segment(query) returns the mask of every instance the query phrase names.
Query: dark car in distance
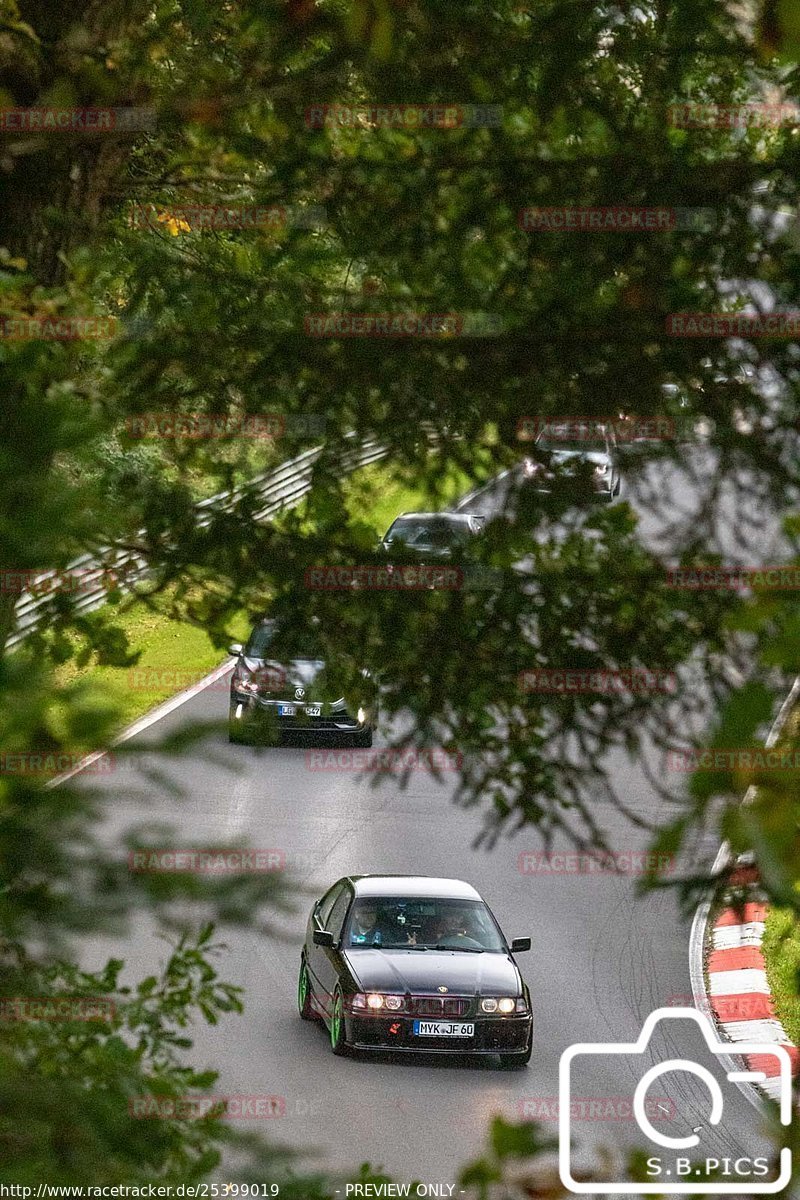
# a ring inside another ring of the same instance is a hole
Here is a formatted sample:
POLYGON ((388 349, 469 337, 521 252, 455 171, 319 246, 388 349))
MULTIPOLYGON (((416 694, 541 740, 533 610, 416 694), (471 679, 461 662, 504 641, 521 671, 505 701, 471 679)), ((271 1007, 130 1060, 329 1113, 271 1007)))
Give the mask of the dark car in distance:
POLYGON ((480 532, 485 522, 485 517, 475 514, 450 511, 436 512, 408 512, 400 514, 394 521, 381 541, 382 548, 387 551, 401 547, 422 558, 449 559, 467 547, 471 538, 480 532))
POLYGON ((571 436, 559 437, 544 432, 537 437, 531 452, 523 461, 522 470, 523 480, 540 492, 568 494, 573 497, 592 497, 609 502, 620 494, 621 480, 613 431, 603 426, 597 428, 589 426, 584 437, 579 436, 580 430, 572 431, 571 436))
POLYGON ((340 1055, 352 1050, 409 1054, 432 1053, 469 1058, 473 1056, 496 1056, 505 1067, 525 1067, 530 1060, 533 1042, 533 1018, 530 995, 513 955, 530 949, 531 938, 518 938, 508 943, 490 910, 475 889, 460 880, 406 875, 363 875, 340 878, 315 905, 310 915, 300 962, 297 1003, 302 1019, 322 1021, 327 1028, 333 1053, 340 1055))
POLYGON ((303 644, 288 656, 280 651, 280 629, 278 621, 264 618, 255 625, 246 644, 233 644, 228 649, 237 659, 230 686, 229 737, 231 742, 252 742, 273 743, 287 732, 312 734, 328 741, 346 738, 358 747, 371 747, 377 714, 375 691, 368 671, 363 669, 361 693, 353 698, 328 694, 325 668, 313 627, 304 634, 303 644))

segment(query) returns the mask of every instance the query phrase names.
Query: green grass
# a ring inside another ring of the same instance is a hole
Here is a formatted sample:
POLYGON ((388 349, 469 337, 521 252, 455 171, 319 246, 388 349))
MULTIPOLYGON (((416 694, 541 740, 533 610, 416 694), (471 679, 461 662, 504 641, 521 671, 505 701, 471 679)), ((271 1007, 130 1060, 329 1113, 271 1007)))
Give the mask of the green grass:
POLYGON ((474 480, 464 472, 452 466, 437 478, 437 494, 433 495, 418 486, 414 486, 401 478, 385 463, 376 463, 363 468, 349 477, 344 487, 346 507, 351 518, 365 522, 376 532, 376 538, 381 538, 397 515, 404 511, 447 508, 474 486, 474 480))
POLYGON ((800 1000, 798 982, 800 975, 800 923, 791 909, 771 908, 768 913, 762 947, 766 962, 767 977, 778 1018, 794 1044, 800 1046, 800 1000))
MULTIPOLYGON (((78 680, 90 682, 103 692, 119 714, 119 726, 123 727, 159 704, 203 677, 224 661, 226 656, 213 644, 204 630, 188 622, 177 621, 152 609, 139 600, 120 611, 118 623, 128 636, 131 649, 141 653, 135 667, 123 668, 92 663, 79 667, 72 659, 54 669, 58 684, 67 685, 78 680)), ((249 629, 243 613, 234 623, 231 640, 244 637, 249 629)))
MULTIPOLYGON (((138 664, 132 668, 101 666, 91 663, 79 667, 73 659, 55 668, 57 682, 64 685, 77 681, 89 682, 103 692, 119 713, 118 726, 122 728, 205 675, 226 660, 226 655, 214 646, 204 630, 187 622, 178 621, 154 610, 140 601, 134 601, 119 611, 116 623, 126 632, 132 650, 141 652, 138 664)), ((374 528, 377 541, 400 511, 429 507, 444 508, 470 489, 474 481, 463 472, 454 469, 444 473, 437 480, 436 497, 400 478, 387 464, 376 463, 356 471, 345 483, 345 505, 350 516, 374 528)), ((243 613, 233 623, 230 640, 244 640, 248 631, 247 617, 243 613)))

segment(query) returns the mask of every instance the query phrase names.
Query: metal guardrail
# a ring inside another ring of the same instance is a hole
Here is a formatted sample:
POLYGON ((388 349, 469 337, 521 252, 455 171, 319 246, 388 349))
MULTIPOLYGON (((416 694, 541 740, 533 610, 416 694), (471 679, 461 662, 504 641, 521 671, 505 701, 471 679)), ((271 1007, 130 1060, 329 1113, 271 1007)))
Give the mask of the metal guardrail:
MULTIPOLYGON (((60 590, 59 579, 78 579, 81 588, 73 610, 80 613, 90 611, 102 605, 108 594, 110 581, 124 591, 145 577, 150 568, 144 557, 133 552, 117 552, 109 547, 96 555, 86 554, 77 558, 61 571, 44 571, 35 577, 32 588, 22 595, 15 609, 16 629, 5 644, 12 649, 35 629, 47 614, 49 602, 55 591, 60 590)), ((318 445, 275 469, 257 476, 241 487, 215 495, 197 504, 198 526, 202 528, 210 523, 213 511, 231 511, 246 494, 256 494, 262 502, 253 515, 255 520, 261 521, 297 505, 310 491, 313 468, 324 450, 318 445)), ((342 456, 341 469, 348 473, 385 457, 389 449, 370 439, 342 456)))

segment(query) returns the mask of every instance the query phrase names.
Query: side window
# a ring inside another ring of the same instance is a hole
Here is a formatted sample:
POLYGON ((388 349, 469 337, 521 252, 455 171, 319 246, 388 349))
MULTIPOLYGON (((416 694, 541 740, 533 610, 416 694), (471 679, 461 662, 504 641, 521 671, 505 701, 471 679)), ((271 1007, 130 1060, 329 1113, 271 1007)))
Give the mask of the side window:
POLYGON ((341 883, 334 886, 321 900, 317 909, 317 916, 323 928, 328 928, 331 911, 336 901, 345 891, 345 885, 341 883))
POLYGON ((334 938, 338 940, 341 935, 345 917, 352 896, 348 888, 344 888, 337 898, 333 906, 327 925, 328 930, 333 934, 334 938))

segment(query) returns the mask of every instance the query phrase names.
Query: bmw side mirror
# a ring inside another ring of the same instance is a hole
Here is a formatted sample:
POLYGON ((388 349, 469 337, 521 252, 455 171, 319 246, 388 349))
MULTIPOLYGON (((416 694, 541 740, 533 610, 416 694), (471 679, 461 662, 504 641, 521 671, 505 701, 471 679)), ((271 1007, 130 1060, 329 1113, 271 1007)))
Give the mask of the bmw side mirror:
POLYGON ((329 930, 314 930, 312 939, 314 945, 327 948, 333 948, 334 944, 334 936, 329 930))
POLYGON ((243 645, 239 643, 234 643, 229 646, 228 651, 230 655, 238 657, 242 653, 243 649, 243 645))
POLYGON ((531 950, 531 937, 521 937, 512 940, 510 949, 512 953, 517 953, 531 950))

